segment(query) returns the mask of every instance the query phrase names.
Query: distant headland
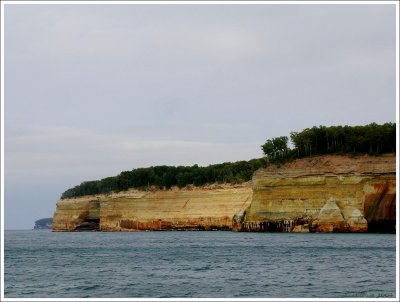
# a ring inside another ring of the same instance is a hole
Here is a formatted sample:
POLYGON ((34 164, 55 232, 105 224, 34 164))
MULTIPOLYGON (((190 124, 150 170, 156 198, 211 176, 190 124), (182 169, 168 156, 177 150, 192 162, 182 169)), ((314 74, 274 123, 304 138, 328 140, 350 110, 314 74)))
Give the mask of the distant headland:
POLYGON ((43 218, 35 221, 34 230, 51 230, 53 221, 53 218, 43 218))

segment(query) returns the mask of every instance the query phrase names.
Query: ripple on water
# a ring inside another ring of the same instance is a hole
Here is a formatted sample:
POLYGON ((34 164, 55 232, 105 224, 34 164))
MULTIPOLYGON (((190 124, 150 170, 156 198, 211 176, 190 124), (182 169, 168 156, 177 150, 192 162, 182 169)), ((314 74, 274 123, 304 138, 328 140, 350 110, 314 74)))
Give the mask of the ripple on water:
POLYGON ((198 297, 268 297, 273 298, 298 297, 302 298, 315 297, 327 298, 358 297, 395 297, 395 234, 303 234, 240 233, 222 232, 154 232, 132 233, 60 233, 24 231, 5 231, 5 296, 10 298, 51 297, 105 298, 110 297, 198 297))

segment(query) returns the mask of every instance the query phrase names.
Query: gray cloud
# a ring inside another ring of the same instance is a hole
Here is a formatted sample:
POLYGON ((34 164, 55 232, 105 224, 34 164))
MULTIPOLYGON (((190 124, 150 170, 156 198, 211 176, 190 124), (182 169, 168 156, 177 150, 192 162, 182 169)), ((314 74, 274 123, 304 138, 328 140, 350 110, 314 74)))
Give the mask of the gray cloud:
POLYGON ((102 178, 135 167, 162 164, 204 164, 261 157, 260 146, 265 139, 316 125, 381 123, 395 120, 395 7, 391 5, 46 5, 26 5, 5 5, 5 134, 6 228, 30 228, 34 219, 50 215, 61 191, 84 180, 102 178))

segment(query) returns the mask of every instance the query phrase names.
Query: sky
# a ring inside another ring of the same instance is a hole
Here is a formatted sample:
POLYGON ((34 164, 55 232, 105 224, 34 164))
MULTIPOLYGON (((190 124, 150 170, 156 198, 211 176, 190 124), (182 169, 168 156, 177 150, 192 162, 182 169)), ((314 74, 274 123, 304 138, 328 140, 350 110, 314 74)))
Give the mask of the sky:
POLYGON ((32 229, 35 220, 52 216, 61 193, 82 182, 116 175, 123 171, 155 165, 203 165, 262 157, 260 145, 270 138, 321 125, 361 125, 396 121, 395 6, 363 4, 349 5, 270 5, 64 5, 6 4, 4 12, 4 65, 5 196, 4 205, 5 229, 32 229))

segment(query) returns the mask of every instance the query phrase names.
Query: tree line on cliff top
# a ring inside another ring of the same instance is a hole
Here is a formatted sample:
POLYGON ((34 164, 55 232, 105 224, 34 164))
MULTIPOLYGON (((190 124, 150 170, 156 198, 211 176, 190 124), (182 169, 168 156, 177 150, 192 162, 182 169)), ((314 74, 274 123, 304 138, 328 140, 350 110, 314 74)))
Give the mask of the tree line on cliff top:
POLYGON ((287 146, 288 138, 284 136, 269 139, 261 146, 263 151, 267 158, 273 161, 283 161, 288 158, 291 159, 309 156, 327 154, 362 154, 379 155, 385 153, 392 153, 396 151, 396 123, 386 123, 382 125, 373 123, 365 126, 335 126, 327 127, 323 126, 308 128, 300 132, 290 132, 290 139, 294 147, 292 150, 287 146))
POLYGON ((121 172, 118 176, 109 177, 99 180, 83 182, 79 185, 67 190, 62 194, 61 198, 68 198, 86 195, 100 194, 115 191, 122 191, 131 188, 145 189, 151 186, 170 189, 173 185, 181 188, 191 184, 195 186, 200 186, 209 183, 240 183, 250 180, 254 171, 267 165, 267 160, 263 158, 247 161, 229 162, 202 167, 197 165, 189 166, 157 166, 145 168, 139 168, 128 171, 121 172))
POLYGON ((284 136, 268 139, 261 147, 265 157, 247 161, 229 162, 201 167, 197 165, 189 166, 156 166, 145 168, 139 168, 128 171, 124 171, 115 176, 93 181, 87 181, 67 190, 62 194, 61 198, 69 198, 87 195, 92 195, 126 190, 130 188, 146 189, 150 186, 169 189, 173 186, 184 187, 190 184, 200 186, 211 183, 241 183, 250 180, 254 172, 260 168, 265 167, 270 163, 275 163, 279 164, 299 158, 310 156, 328 154, 364 154, 377 155, 396 152, 396 123, 386 123, 382 125, 373 123, 365 126, 335 126, 327 127, 323 126, 308 128, 300 132, 290 132, 290 139, 294 148, 288 146, 289 138, 284 136))

